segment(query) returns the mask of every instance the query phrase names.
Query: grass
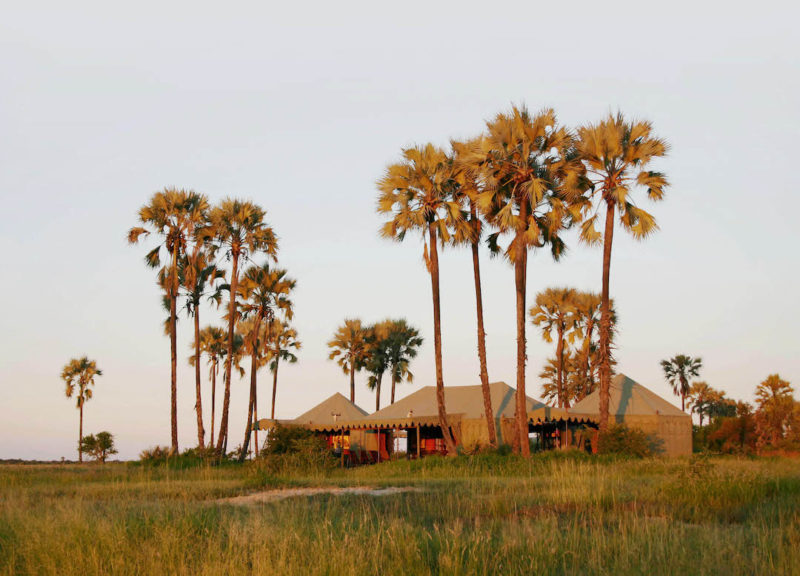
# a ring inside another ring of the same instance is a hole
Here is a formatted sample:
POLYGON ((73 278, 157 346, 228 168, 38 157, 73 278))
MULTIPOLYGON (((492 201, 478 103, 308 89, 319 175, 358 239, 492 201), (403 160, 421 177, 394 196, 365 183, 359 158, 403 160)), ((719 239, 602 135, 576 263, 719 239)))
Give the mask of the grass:
POLYGON ((169 469, 124 464, 90 465, 13 465, 0 467, 0 574, 533 574, 800 574, 800 462, 788 459, 746 459, 624 460, 563 454, 537 456, 530 460, 491 455, 395 462, 351 470, 318 468, 302 470, 255 465, 169 469), (218 499, 262 489, 296 486, 416 486, 424 490, 385 496, 323 494, 245 507, 217 503, 218 499))

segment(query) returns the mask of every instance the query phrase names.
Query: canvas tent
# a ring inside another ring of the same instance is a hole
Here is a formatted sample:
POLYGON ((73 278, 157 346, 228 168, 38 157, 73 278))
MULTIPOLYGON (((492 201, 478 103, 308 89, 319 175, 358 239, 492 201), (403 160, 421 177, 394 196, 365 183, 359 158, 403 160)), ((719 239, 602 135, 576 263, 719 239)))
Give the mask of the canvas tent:
POLYGON ((289 420, 277 420, 263 419, 258 422, 259 429, 271 429, 277 424, 292 426, 300 426, 310 429, 326 439, 327 444, 338 451, 344 446, 345 451, 360 449, 367 449, 370 440, 363 432, 357 431, 345 433, 340 423, 364 418, 368 413, 353 403, 340 393, 336 393, 296 418, 289 420))
MULTIPOLYGON (((640 429, 660 440, 665 454, 672 456, 692 454, 692 424, 690 416, 640 384, 623 374, 619 374, 612 379, 609 391, 609 406, 610 422, 623 423, 632 428, 640 429)), ((571 416, 582 416, 599 421, 599 390, 597 390, 567 410, 571 416)))
MULTIPOLYGON (((377 412, 361 419, 341 423, 341 426, 352 429, 383 430, 387 431, 404 430, 408 432, 408 453, 421 455, 443 452, 444 448, 439 422, 435 386, 427 386, 405 397, 377 412)), ((459 444, 466 450, 488 445, 489 441, 485 417, 482 387, 478 385, 466 386, 445 386, 445 403, 449 424, 459 444)), ((513 438, 516 390, 503 382, 489 384, 493 413, 499 443, 510 443, 513 438)), ((526 405, 530 421, 551 421, 552 409, 527 396, 526 405)), ((562 418, 560 412, 556 418, 562 418)))

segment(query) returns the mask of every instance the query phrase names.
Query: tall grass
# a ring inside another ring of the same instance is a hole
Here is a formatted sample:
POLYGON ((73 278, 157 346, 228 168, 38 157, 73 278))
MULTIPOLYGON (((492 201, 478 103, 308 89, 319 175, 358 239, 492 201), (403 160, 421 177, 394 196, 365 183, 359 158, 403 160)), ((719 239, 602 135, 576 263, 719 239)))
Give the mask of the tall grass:
POLYGON ((351 470, 323 468, 301 471, 254 464, 240 467, 152 468, 118 464, 102 466, 9 466, 0 468, 0 574, 535 574, 800 574, 800 464, 795 460, 742 460, 732 459, 642 460, 597 459, 559 454, 525 460, 494 455, 394 462, 351 470), (298 485, 415 485, 423 490, 386 496, 324 494, 242 507, 217 502, 221 498, 267 487, 298 485))

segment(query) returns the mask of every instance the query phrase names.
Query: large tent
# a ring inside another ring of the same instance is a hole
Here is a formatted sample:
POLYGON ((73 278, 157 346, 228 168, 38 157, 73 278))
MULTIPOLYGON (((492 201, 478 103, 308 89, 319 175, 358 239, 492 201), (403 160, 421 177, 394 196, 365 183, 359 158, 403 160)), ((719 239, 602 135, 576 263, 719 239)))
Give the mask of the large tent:
MULTIPOLYGON (((675 456, 692 454, 692 426, 691 417, 645 387, 623 374, 619 374, 612 379, 609 391, 609 412, 611 422, 622 423, 632 428, 639 429, 653 436, 662 443, 661 447, 667 455, 675 456)), ((599 421, 599 390, 597 390, 567 410, 571 416, 582 416, 599 421)))
MULTIPOLYGON (((341 424, 352 429, 405 430, 409 433, 409 453, 430 453, 444 451, 439 423, 435 386, 427 386, 364 418, 341 424)), ((480 385, 466 386, 446 386, 444 392, 448 422, 460 445, 467 450, 490 444, 485 417, 483 393, 480 385)), ((494 420, 499 443, 512 443, 516 390, 503 382, 494 382, 489 385, 494 420)), ((550 409, 542 403, 526 396, 526 408, 530 419, 539 421, 551 418, 550 409)))

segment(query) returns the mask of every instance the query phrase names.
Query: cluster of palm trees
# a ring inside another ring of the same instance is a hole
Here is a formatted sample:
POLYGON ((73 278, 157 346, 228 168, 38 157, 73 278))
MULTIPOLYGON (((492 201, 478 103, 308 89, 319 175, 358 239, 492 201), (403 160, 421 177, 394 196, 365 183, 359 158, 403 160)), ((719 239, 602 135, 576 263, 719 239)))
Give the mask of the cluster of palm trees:
POLYGON ((155 235, 159 242, 144 257, 149 267, 157 269, 157 281, 163 292, 164 304, 169 313, 165 328, 170 340, 171 362, 171 453, 178 453, 177 392, 177 327, 179 303, 183 302, 187 313, 194 321, 193 352, 188 362, 195 367, 195 387, 198 449, 206 449, 201 387, 201 357, 205 354, 209 367, 212 392, 210 447, 220 454, 226 454, 228 444, 231 379, 234 369, 243 377, 242 359, 250 356, 250 389, 246 425, 240 458, 246 458, 254 422, 257 418, 257 370, 268 363, 273 373, 273 417, 279 362, 296 362, 294 352, 301 347, 296 332, 290 323, 294 314, 291 295, 296 283, 277 264, 278 243, 275 232, 265 221, 265 211, 253 202, 228 198, 212 207, 206 196, 190 190, 166 188, 155 194, 139 212, 139 225, 128 232, 129 243, 136 243, 145 236, 155 235), (200 307, 204 299, 219 306, 224 305, 226 326, 200 326, 200 307), (216 380, 221 367, 224 384, 221 418, 215 440, 216 380), (162 265, 162 253, 167 254, 167 261, 162 265))
MULTIPOLYGON (((581 291, 567 287, 547 289, 537 294, 534 307, 530 310, 531 322, 540 328, 544 340, 550 344, 555 340, 556 348, 554 357, 548 359, 539 375, 543 382, 543 397, 549 404, 567 408, 593 392, 597 387, 599 368, 599 342, 597 337, 602 299, 599 294, 581 291)), ((611 307, 612 319, 612 340, 616 317, 612 301, 611 307)))
POLYGON ((663 174, 649 169, 650 160, 666 155, 667 143, 652 135, 650 122, 626 120, 621 113, 573 130, 559 124, 552 108, 531 115, 525 107, 515 107, 488 120, 484 134, 465 142, 452 142, 448 151, 430 144, 403 149, 401 161, 389 165, 378 183, 378 212, 387 217, 381 235, 401 242, 409 232, 423 235, 424 257, 431 278, 438 415, 448 453, 455 454, 455 441, 450 431, 445 410, 442 356, 438 246, 465 244, 471 246, 476 294, 478 348, 487 427, 493 444, 496 440, 488 383, 478 247, 487 227, 486 241, 492 252, 501 253, 514 265, 517 339, 516 448, 528 457, 527 426, 525 369, 526 359, 526 294, 528 254, 534 249, 548 249, 556 261, 566 252, 565 230, 578 226, 581 242, 603 245, 603 265, 598 341, 601 431, 608 426, 612 317, 609 283, 613 234, 616 223, 640 240, 656 230, 655 218, 633 202, 632 193, 636 187, 645 189, 650 200, 661 200, 668 182, 663 174), (597 223, 604 218, 603 231, 597 230, 597 223), (510 239, 503 247, 500 243, 502 236, 510 239))
POLYGON ((364 369, 369 375, 366 385, 376 393, 376 411, 380 409, 382 376, 388 371, 391 378, 391 405, 395 402, 396 385, 404 381, 413 382, 414 376, 410 369, 410 363, 416 356, 423 341, 418 329, 411 327, 405 319, 388 319, 367 326, 358 318, 345 319, 327 345, 331 349, 329 358, 335 361, 350 378, 350 401, 355 403, 355 373, 364 369))

